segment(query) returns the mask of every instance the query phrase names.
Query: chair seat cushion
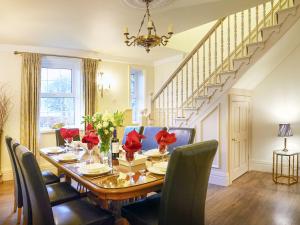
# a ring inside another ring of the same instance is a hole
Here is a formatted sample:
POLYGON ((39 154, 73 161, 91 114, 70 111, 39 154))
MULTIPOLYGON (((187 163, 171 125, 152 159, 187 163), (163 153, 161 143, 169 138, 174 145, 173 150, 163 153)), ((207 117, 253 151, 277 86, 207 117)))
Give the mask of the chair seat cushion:
POLYGON ((58 183, 50 184, 46 186, 51 204, 53 206, 72 200, 76 199, 80 197, 80 193, 69 184, 70 183, 65 182, 62 182, 58 183))
POLYGON ((49 184, 56 183, 60 182, 59 176, 58 178, 56 175, 49 171, 42 171, 42 174, 43 180, 46 185, 49 184))
POLYGON ((109 212, 93 205, 89 203, 88 198, 80 198, 82 199, 75 200, 65 203, 52 207, 53 214, 54 216, 54 220, 56 225, 108 225, 113 225, 115 220, 113 215, 109 212))
POLYGON ((123 217, 126 218, 131 225, 156 225, 158 224, 159 216, 160 198, 160 194, 156 194, 147 198, 144 200, 140 201, 124 206, 121 211, 123 217))

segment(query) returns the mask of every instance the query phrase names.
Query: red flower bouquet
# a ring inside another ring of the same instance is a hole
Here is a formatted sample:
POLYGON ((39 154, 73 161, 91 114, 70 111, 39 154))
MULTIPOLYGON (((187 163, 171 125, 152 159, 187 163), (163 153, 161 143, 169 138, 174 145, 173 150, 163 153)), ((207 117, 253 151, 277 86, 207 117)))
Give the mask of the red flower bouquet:
POLYGON ((126 157, 127 161, 132 161, 134 158, 134 153, 140 150, 142 146, 141 143, 141 139, 144 139, 145 137, 144 135, 140 135, 137 131, 133 130, 134 131, 129 132, 126 139, 125 145, 123 145, 123 148, 126 152, 126 157))
POLYGON ((166 151, 166 147, 171 144, 177 141, 175 133, 169 133, 165 130, 161 130, 156 134, 155 138, 159 146, 159 150, 162 154, 166 151))
POLYGON ((94 146, 98 145, 99 141, 99 139, 98 135, 93 132, 90 132, 86 134, 82 139, 82 143, 86 143, 89 150, 91 150, 94 146))
POLYGON ((79 129, 75 128, 73 129, 61 128, 60 131, 60 133, 63 139, 68 141, 69 143, 72 142, 73 138, 75 137, 79 137, 79 129))

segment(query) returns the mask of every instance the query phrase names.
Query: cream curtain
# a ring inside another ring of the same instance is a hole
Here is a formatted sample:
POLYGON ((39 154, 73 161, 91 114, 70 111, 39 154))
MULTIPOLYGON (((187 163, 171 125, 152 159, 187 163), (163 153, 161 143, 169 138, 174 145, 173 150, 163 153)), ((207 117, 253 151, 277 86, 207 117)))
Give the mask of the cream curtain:
POLYGON ((38 136, 39 130, 39 104, 40 82, 41 60, 41 55, 34 53, 24 53, 22 55, 21 94, 21 129, 20 140, 21 144, 25 146, 31 150, 35 155, 39 147, 39 140, 38 136))
POLYGON ((83 59, 83 66, 84 82, 84 86, 85 106, 85 115, 92 115, 95 113, 96 97, 96 79, 98 64, 98 60, 92 59, 83 59))

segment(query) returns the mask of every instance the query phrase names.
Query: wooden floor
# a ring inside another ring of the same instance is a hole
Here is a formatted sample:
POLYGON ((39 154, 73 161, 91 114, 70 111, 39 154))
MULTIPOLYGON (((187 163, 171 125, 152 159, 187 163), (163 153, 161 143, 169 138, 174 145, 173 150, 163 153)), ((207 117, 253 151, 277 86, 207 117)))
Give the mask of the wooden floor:
MULTIPOLYGON (((249 172, 237 180, 229 187, 222 187, 214 185, 209 185, 206 209, 206 225, 300 225, 300 184, 289 186, 274 184, 270 174, 258 172, 249 172)), ((13 203, 13 183, 5 183, 0 185, 0 224, 16 224, 16 215, 12 213, 13 203)))

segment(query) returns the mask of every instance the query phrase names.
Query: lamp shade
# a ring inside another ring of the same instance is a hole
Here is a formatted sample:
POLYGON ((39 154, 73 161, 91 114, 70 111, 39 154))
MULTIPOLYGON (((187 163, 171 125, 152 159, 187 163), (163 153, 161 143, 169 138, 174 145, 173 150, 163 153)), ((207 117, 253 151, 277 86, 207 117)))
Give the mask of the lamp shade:
POLYGON ((293 136, 293 134, 290 124, 279 124, 279 128, 278 135, 280 137, 288 137, 293 136))

